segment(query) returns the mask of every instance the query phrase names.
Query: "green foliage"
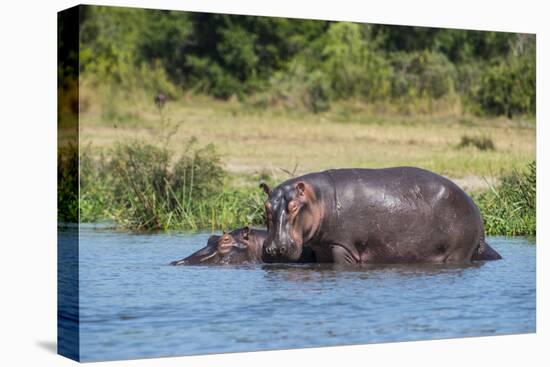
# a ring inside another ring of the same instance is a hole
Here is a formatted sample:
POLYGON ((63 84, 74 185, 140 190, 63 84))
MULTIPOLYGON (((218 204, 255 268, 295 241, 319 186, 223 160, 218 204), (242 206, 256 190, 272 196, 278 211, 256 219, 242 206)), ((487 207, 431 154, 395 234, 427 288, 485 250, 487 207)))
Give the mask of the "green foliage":
POLYGON ((426 97, 436 99, 454 93, 454 80, 456 80, 456 70, 453 64, 449 61, 445 55, 437 52, 421 51, 422 52, 398 53, 393 53, 391 60, 393 71, 392 76, 391 91, 393 98, 412 97, 426 97))
POLYGON ((80 65, 83 76, 103 86, 113 84, 118 93, 130 94, 139 89, 153 94, 160 90, 174 97, 184 89, 224 99, 236 96, 243 100, 248 98, 258 105, 300 106, 312 112, 322 112, 330 107, 331 101, 354 98, 369 102, 380 101, 411 104, 448 98, 458 100, 471 113, 514 116, 535 114, 535 48, 533 35, 399 26, 393 26, 307 20, 94 6, 85 6, 82 14, 80 48, 80 65))
POLYGON ((484 221, 487 235, 536 235, 536 162, 532 161, 524 171, 516 171, 512 174, 503 178, 500 184, 486 192, 473 196, 481 211, 484 221))
MULTIPOLYGON (((144 26, 141 31, 137 40, 137 46, 136 63, 140 65, 153 65, 155 70, 160 65, 166 73, 162 80, 168 81, 169 80, 176 84, 181 84, 185 82, 186 76, 181 66, 186 61, 186 52, 185 47, 192 34, 192 29, 188 14, 176 11, 156 10, 150 10, 145 12, 144 26)), ((166 91, 163 86, 158 86, 161 90, 166 91)))
POLYGON ((74 223, 78 223, 78 201, 79 185, 78 181, 79 177, 79 171, 78 146, 70 144, 70 145, 58 148, 58 169, 57 174, 58 190, 57 195, 58 211, 58 222, 74 223))
POLYGON ((513 48, 517 35, 512 33, 477 31, 469 31, 453 29, 384 25, 375 25, 372 32, 380 39, 380 47, 388 52, 416 52, 425 50, 443 53, 454 63, 459 63, 480 60, 485 60, 502 57, 509 54, 513 48))
POLYGON ((225 186, 226 173, 221 167, 219 156, 212 145, 197 148, 195 140, 190 139, 182 156, 174 157, 169 150, 138 142, 117 145, 109 154, 112 158, 108 161, 102 156, 94 162, 85 151, 81 158, 82 170, 80 206, 82 222, 113 219, 120 226, 135 231, 177 229, 194 230, 205 228, 229 228, 249 224, 260 224, 263 220, 263 201, 259 190, 231 189, 225 186))
POLYGON ((193 32, 186 47, 187 55, 185 62, 181 66, 188 78, 185 86, 201 92, 207 93, 215 97, 226 99, 234 95, 241 97, 259 91, 268 84, 268 80, 276 71, 284 69, 293 56, 314 38, 321 34, 326 22, 263 17, 241 16, 218 14, 193 13, 188 16, 193 32))
POLYGON ((96 160, 92 160, 90 152, 90 147, 81 147, 80 158, 80 195, 79 199, 80 211, 80 220, 83 222, 96 222, 107 218, 109 209, 112 208, 112 202, 114 202, 114 193, 112 189, 110 176, 104 168, 106 163, 105 157, 102 155, 96 160))
POLYGON ((223 184, 225 173, 222 168, 220 158, 216 152, 214 146, 210 144, 198 149, 193 149, 196 144, 196 139, 191 139, 188 143, 184 153, 175 164, 173 170, 173 177, 171 181, 172 191, 182 198, 187 198, 188 203, 192 200, 203 200, 214 194, 219 193, 223 184))
POLYGON ((255 52, 254 47, 257 37, 252 33, 248 32, 240 26, 232 25, 220 31, 222 40, 217 46, 218 52, 225 66, 227 66, 240 81, 245 81, 255 77, 257 66, 259 59, 255 52))
POLYGON ((87 6, 82 13, 80 51, 80 62, 81 72, 85 75, 93 76, 97 81, 103 84, 113 83, 127 90, 138 88, 154 92, 162 90, 172 96, 177 93, 173 83, 183 80, 180 66, 184 61, 183 44, 190 34, 190 25, 186 20, 187 14, 182 12, 138 9, 117 7, 87 6))
POLYGON ((317 70, 308 74, 308 75, 305 81, 305 93, 302 98, 304 105, 312 112, 316 113, 328 110, 330 106, 331 91, 329 82, 326 76, 323 72, 317 70))
POLYGON ((331 25, 328 29, 324 48, 322 52, 323 60, 322 66, 330 79, 331 89, 336 98, 345 98, 361 96, 370 100, 387 98, 389 87, 388 78, 391 70, 380 53, 376 53, 371 40, 365 39, 361 33, 360 25, 355 23, 339 22, 331 25))
POLYGON ((509 57, 495 61, 493 65, 488 68, 482 76, 479 90, 477 96, 480 106, 485 112, 498 115, 503 114, 511 118, 514 115, 525 113, 531 115, 535 115, 536 99, 536 89, 535 91, 536 77, 535 58, 531 55, 517 57, 509 57))
POLYGON ((209 94, 217 98, 222 98, 226 99, 235 94, 239 94, 242 90, 242 85, 231 73, 225 70, 217 63, 212 61, 207 58, 200 58, 193 55, 190 55, 187 60, 187 65, 191 68, 192 72, 190 78, 194 86, 197 91, 209 94))
POLYGON ((289 109, 298 109, 303 108, 312 112, 316 113, 328 110, 330 107, 330 102, 332 98, 332 92, 328 76, 322 70, 308 70, 302 62, 298 61, 292 63, 287 72, 278 72, 269 80, 269 87, 267 92, 257 94, 250 100, 251 104, 259 107, 278 106, 282 106, 289 109))

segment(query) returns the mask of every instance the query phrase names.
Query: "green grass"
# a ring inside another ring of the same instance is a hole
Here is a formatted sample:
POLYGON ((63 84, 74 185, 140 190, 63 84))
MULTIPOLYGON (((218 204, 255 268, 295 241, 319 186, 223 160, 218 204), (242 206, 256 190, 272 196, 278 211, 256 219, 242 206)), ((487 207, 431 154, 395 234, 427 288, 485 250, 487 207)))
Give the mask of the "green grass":
POLYGON ((135 231, 167 230, 178 229, 189 230, 229 228, 251 224, 259 224, 263 222, 263 194, 260 189, 252 190, 232 185, 231 180, 220 165, 219 156, 212 145, 197 147, 193 139, 188 142, 184 153, 178 156, 174 155, 172 151, 136 141, 117 144, 109 153, 109 160, 104 157, 91 158, 86 151, 81 153, 82 174, 81 179, 80 210, 81 221, 88 222, 112 220, 118 227, 135 231))
POLYGON ((532 161, 524 170, 516 170, 511 174, 503 177, 499 185, 493 186, 488 190, 482 193, 475 194, 474 199, 478 205, 482 213, 484 220, 487 235, 525 235, 532 236, 536 235, 536 162, 532 161))
POLYGON ((78 191, 79 168, 78 149, 76 145, 69 144, 59 146, 58 153, 58 175, 57 179, 58 183, 58 193, 57 197, 58 215, 58 222, 74 223, 78 222, 79 206, 79 189, 78 191))

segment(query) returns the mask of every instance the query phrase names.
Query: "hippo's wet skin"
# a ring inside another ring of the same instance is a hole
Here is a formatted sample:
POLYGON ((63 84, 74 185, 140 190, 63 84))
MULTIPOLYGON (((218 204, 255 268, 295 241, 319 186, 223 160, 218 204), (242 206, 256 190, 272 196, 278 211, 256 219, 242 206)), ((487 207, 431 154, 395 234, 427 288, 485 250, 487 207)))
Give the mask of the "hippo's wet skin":
POLYGON ((266 231, 261 230, 251 229, 244 227, 224 234, 220 236, 216 235, 210 236, 206 246, 187 257, 181 260, 172 262, 171 265, 187 265, 210 264, 235 264, 258 263, 262 257, 262 245, 266 237, 266 231))
MULTIPOLYGON (((181 260, 171 262, 170 265, 189 265, 212 264, 247 264, 264 263, 262 247, 268 231, 244 227, 224 234, 220 236, 214 235, 209 238, 206 246, 187 257, 181 260)), ((297 262, 315 262, 315 257, 311 250, 306 250, 302 255, 297 262)))
POLYGON ((477 207, 469 196, 450 180, 426 170, 410 167, 398 167, 382 169, 339 169, 309 174, 291 179, 270 190, 264 185, 264 189, 269 197, 265 204, 268 233, 264 247, 264 260, 272 262, 291 261, 298 259, 304 248, 312 248, 319 262, 355 263, 468 263, 472 261, 499 259, 500 255, 485 243, 483 222, 477 207))

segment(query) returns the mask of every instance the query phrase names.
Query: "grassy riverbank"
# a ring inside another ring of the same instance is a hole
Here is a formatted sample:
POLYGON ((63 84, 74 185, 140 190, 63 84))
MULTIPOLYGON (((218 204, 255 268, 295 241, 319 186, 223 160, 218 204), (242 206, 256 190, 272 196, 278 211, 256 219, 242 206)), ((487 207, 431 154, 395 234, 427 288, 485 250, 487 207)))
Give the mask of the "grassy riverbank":
POLYGON ((532 161, 528 166, 521 170, 516 170, 512 173, 503 177, 497 186, 491 186, 487 191, 474 193, 473 197, 480 209, 484 218, 486 233, 490 235, 527 235, 532 236, 536 235, 536 162, 532 161))
POLYGON ((115 222, 117 226, 135 231, 180 229, 187 230, 231 228, 237 225, 262 223, 263 197, 258 190, 252 190, 234 185, 231 178, 223 168, 220 162, 220 157, 213 145, 197 147, 195 139, 190 139, 186 144, 185 149, 178 156, 166 148, 162 148, 136 141, 117 144, 110 149, 108 157, 92 158, 86 150, 81 153, 81 176, 80 217, 83 222, 110 220, 115 222))
POLYGON ((138 91, 130 95, 96 89, 83 82, 80 100, 81 185, 80 198, 80 221, 111 221, 122 228, 133 230, 189 230, 231 228, 247 224, 262 225, 264 194, 257 188, 260 180, 275 185, 293 175, 339 167, 383 167, 405 165, 422 167, 450 177, 475 197, 486 219, 488 234, 535 234, 534 207, 519 210, 514 198, 516 181, 507 177, 522 177, 525 167, 535 159, 535 125, 533 120, 476 117, 450 109, 448 105, 432 106, 431 112, 414 113, 396 104, 368 104, 357 101, 348 101, 333 105, 329 111, 318 113, 282 108, 261 109, 239 101, 220 101, 202 96, 187 95, 172 100, 160 111, 154 106, 151 95, 138 91))
MULTIPOLYGON (((264 194, 256 187, 237 186, 233 178, 219 166, 219 157, 211 146, 189 151, 179 157, 170 156, 169 151, 138 143, 128 145, 118 145, 114 148, 112 160, 106 162, 103 158, 94 162, 85 153, 82 157, 82 171, 80 205, 81 221, 88 222, 110 220, 120 227, 131 230, 187 230, 231 228, 246 225, 262 225, 264 194), (169 161, 176 161, 172 166, 169 161)), ((506 176, 495 186, 491 185, 488 190, 471 192, 484 217, 487 235, 536 235, 536 171, 534 161, 523 170, 517 170, 506 176)), ((268 175, 256 179, 274 181, 268 175)))

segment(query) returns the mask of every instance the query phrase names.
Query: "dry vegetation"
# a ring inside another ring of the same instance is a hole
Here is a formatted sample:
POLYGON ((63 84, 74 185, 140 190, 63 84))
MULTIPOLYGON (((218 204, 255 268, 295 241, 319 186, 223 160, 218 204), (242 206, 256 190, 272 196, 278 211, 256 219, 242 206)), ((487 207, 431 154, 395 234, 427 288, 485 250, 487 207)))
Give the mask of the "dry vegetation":
POLYGON ((410 165, 426 168, 458 180, 467 189, 481 188, 495 178, 522 167, 535 158, 535 126, 533 122, 508 121, 503 118, 484 119, 451 114, 409 115, 392 111, 381 111, 381 107, 351 102, 341 103, 325 113, 316 114, 278 109, 264 110, 248 107, 236 101, 222 102, 205 97, 183 97, 168 103, 162 111, 156 110, 151 96, 131 97, 132 102, 120 97, 111 98, 95 103, 94 96, 84 92, 82 96, 84 109, 81 118, 81 144, 90 146, 94 155, 118 142, 135 138, 163 146, 167 145, 177 153, 193 135, 202 144, 213 143, 222 157, 226 170, 242 179, 241 183, 256 184, 255 176, 266 173, 276 179, 288 177, 288 172, 302 173, 337 167, 379 167, 410 165), (490 139, 494 145, 494 150, 481 150, 473 145, 461 147, 464 137, 490 139), (111 105, 118 112, 114 115, 108 113, 111 105))

